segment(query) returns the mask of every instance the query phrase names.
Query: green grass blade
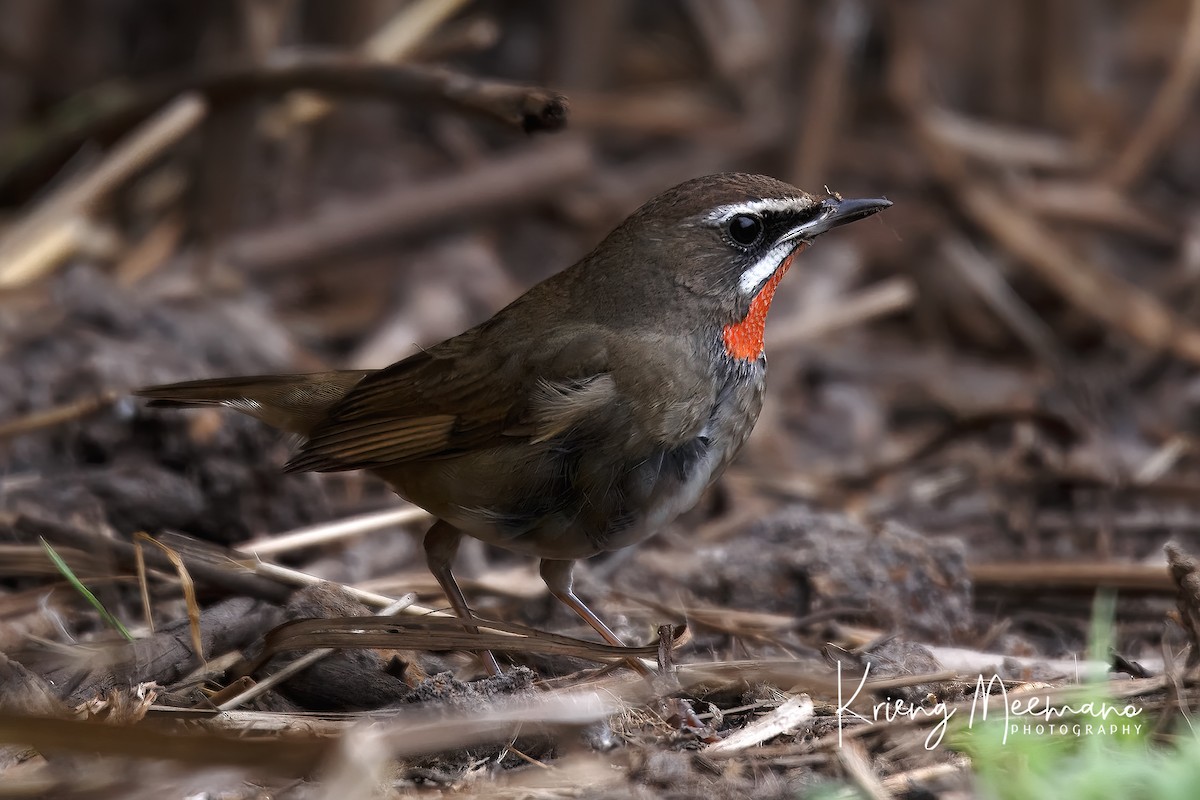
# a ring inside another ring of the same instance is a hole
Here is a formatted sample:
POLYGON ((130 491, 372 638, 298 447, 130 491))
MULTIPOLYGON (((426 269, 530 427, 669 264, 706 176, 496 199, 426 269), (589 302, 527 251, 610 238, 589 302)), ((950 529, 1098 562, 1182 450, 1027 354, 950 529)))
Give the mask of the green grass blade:
POLYGON ((62 558, 43 537, 38 537, 47 555, 58 570, 75 589, 79 593, 94 607, 104 621, 116 630, 128 641, 133 641, 134 637, 119 620, 107 611, 98 599, 78 578, 62 558))

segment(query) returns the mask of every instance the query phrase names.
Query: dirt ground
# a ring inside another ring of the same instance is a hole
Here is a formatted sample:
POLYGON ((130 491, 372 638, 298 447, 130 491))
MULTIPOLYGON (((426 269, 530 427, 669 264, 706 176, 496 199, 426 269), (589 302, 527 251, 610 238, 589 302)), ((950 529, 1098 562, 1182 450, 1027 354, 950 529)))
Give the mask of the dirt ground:
POLYGON ((0 481, 0 794, 6 797, 246 798, 469 797, 1005 797, 966 714, 1022 696, 1077 708, 1080 685, 1140 712, 1148 747, 1167 749, 1197 700, 1200 522, 1200 103, 1200 2, 1153 0, 1131 5, 874 0, 553 3, 450 0, 204 3, 0 1, 0 481), (577 590, 632 648, 609 648, 544 589, 532 560, 467 541, 455 570, 485 627, 472 634, 453 623, 419 546, 430 519, 367 474, 283 474, 293 440, 235 412, 152 410, 129 393, 139 386, 201 377, 385 366, 485 319, 533 284, 579 259, 640 202, 689 177, 727 170, 764 172, 816 192, 892 199, 892 209, 819 240, 781 283, 767 328, 768 398, 751 442, 695 508, 647 543, 579 564, 577 590), (505 674, 486 678, 473 651, 490 647, 505 674), (638 678, 621 656, 641 658, 655 676, 638 678))

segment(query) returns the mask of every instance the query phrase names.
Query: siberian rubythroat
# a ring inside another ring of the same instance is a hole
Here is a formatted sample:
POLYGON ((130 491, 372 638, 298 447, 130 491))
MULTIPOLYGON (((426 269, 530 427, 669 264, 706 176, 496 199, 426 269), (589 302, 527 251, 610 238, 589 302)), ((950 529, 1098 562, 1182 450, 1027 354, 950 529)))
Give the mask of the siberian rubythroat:
MULTIPOLYGON (((575 595, 571 578, 573 561, 639 543, 694 505, 744 444, 761 410, 766 366, 763 344, 765 318, 777 285, 797 256, 819 233, 888 208, 888 200, 813 196, 773 178, 746 174, 716 174, 687 181, 645 203, 579 262, 535 286, 484 323, 384 369, 202 380, 142 389, 156 406, 218 405, 232 408, 305 438, 287 471, 369 470, 437 519, 423 540, 429 566, 460 618, 474 620, 450 567, 462 534, 541 559, 541 574, 549 590, 614 646, 620 639, 575 595)), ((485 652, 485 666, 497 673, 496 659, 485 652)))

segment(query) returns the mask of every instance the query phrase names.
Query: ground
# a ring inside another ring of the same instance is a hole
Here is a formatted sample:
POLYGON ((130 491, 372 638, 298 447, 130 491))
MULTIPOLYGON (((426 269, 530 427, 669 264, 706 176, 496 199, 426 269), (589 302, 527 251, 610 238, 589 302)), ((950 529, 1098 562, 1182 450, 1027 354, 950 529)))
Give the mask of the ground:
POLYGON ((1190 796, 1197 746, 1188 730, 1200 633, 1200 499, 1197 280, 1200 5, 1158 0, 1122 12, 1082 5, 927 2, 592 4, 454 2, 184 5, 88 2, 0 5, 0 205, 0 770, 8 797, 128 797, 1027 797, 1190 796), (294 441, 232 411, 151 409, 129 392, 147 384, 213 376, 384 366, 488 317, 530 285, 577 260, 644 199, 688 177, 728 169, 766 172, 812 191, 893 199, 886 213, 830 234, 804 253, 779 287, 767 329, 768 397, 747 449, 694 509, 645 544, 581 563, 576 588, 634 649, 615 652, 545 592, 532 561, 467 541, 455 569, 485 627, 462 631, 425 567, 419 539, 431 521, 367 474, 283 474, 294 441), (486 678, 472 650, 495 650, 505 674, 486 678), (639 678, 620 657, 633 654, 653 673, 639 678))

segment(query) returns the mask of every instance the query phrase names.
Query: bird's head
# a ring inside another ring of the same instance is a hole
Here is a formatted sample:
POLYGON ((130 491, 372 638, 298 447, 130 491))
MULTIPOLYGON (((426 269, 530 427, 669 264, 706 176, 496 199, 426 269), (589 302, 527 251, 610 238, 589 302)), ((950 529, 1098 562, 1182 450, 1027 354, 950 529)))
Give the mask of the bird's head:
MULTIPOLYGON (((762 175, 722 173, 689 180, 652 198, 614 230, 589 257, 593 274, 604 272, 606 284, 619 272, 627 286, 644 292, 644 304, 657 305, 668 318, 683 307, 695 307, 719 319, 727 352, 736 358, 755 359, 761 354, 763 325, 775 288, 797 254, 816 237, 835 227, 872 215, 892 205, 886 199, 848 199, 810 194, 781 181, 762 175)), ((609 302, 630 303, 629 291, 614 291, 609 302)), ((684 325, 693 318, 684 314, 679 322, 684 325)))

